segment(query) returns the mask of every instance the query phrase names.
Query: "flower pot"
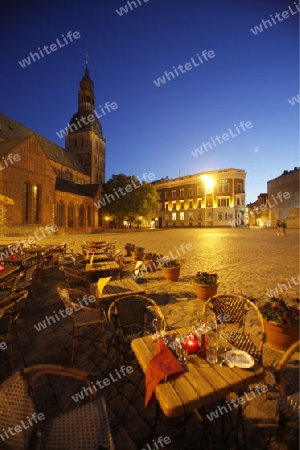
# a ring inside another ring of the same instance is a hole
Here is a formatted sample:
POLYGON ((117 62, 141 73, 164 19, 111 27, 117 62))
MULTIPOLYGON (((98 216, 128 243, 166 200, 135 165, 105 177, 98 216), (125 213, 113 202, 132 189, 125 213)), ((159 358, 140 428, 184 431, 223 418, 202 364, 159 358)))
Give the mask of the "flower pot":
POLYGON ((285 351, 294 343, 299 339, 299 324, 288 325, 264 320, 265 331, 268 344, 270 345, 270 347, 276 350, 285 351))
POLYGON ((216 295, 218 287, 218 284, 210 285, 201 285, 193 282, 193 287, 196 294, 197 298, 200 302, 204 302, 215 295, 216 295))
POLYGON ((146 266, 148 271, 148 268, 150 272, 155 272, 157 267, 156 263, 154 262, 156 261, 150 260, 145 260, 144 263, 146 266))
POLYGON ((142 261, 143 259, 144 253, 132 252, 132 256, 135 262, 136 261, 142 261))
POLYGON ((178 281, 180 273, 180 266, 175 266, 177 267, 169 267, 167 268, 161 267, 163 274, 167 281, 173 282, 178 281))

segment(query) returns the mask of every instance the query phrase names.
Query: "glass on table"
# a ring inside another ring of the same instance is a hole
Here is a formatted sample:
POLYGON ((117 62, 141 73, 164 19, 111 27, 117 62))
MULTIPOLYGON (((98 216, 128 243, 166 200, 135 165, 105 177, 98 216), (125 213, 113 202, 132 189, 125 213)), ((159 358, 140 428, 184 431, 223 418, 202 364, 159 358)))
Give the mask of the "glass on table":
POLYGON ((152 322, 153 330, 154 328, 155 332, 152 336, 153 339, 155 340, 161 338, 165 335, 165 324, 163 319, 161 318, 154 318, 152 322))
POLYGON ((213 331, 208 331, 206 334, 206 359, 209 364, 214 364, 218 363, 218 359, 219 341, 217 333, 213 331))
POLYGON ((175 338, 175 352, 177 359, 180 364, 184 364, 187 363, 187 357, 188 353, 186 349, 184 347, 184 336, 183 336, 180 335, 175 338))

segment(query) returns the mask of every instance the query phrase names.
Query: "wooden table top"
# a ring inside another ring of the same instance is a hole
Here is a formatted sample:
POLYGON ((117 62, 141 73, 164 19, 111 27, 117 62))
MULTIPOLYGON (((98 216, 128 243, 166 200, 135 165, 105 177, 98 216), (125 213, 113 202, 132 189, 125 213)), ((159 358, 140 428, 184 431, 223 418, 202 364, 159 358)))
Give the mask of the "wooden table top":
POLYGON ((98 290, 97 283, 91 283, 90 286, 91 293, 98 299, 103 300, 109 299, 113 300, 119 297, 124 295, 137 294, 141 295, 145 294, 145 290, 132 279, 128 278, 130 279, 114 280, 110 281, 104 288, 101 296, 98 290))
POLYGON ((22 263, 27 262, 32 259, 36 256, 36 252, 35 254, 26 255, 16 254, 14 259, 9 258, 11 257, 5 258, 3 258, 2 261, 8 264, 9 264, 13 265, 22 263))
POLYGON ((20 268, 20 266, 16 265, 10 265, 4 264, 5 268, 5 270, 0 272, 0 280, 4 280, 7 277, 18 271, 20 268))
POLYGON ((120 267, 118 263, 115 261, 109 261, 107 262, 102 262, 90 264, 86 264, 86 271, 91 272, 107 272, 120 271, 120 267))
POLYGON ((90 261, 93 256, 93 262, 106 262, 110 261, 110 257, 106 254, 102 252, 97 252, 90 254, 87 256, 86 254, 84 258, 86 262, 90 262, 90 261))
MULTIPOLYGON (((210 365, 206 360, 196 355, 189 355, 185 374, 176 380, 158 384, 155 390, 156 397, 164 414, 169 417, 178 417, 199 408, 206 406, 215 401, 223 399, 229 392, 243 393, 250 384, 264 380, 264 371, 262 367, 256 364, 250 369, 229 368, 228 366, 220 367, 219 364, 210 365)), ((146 336, 132 341, 132 348, 145 374, 149 362, 155 351, 157 342, 153 342, 152 336, 146 336)), ((177 330, 182 334, 186 334, 188 329, 177 330)))

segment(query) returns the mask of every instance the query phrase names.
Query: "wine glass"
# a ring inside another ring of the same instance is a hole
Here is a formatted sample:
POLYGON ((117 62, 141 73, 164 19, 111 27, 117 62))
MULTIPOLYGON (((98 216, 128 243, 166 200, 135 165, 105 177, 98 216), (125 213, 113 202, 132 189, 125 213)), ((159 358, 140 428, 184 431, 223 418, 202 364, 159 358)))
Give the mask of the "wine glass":
POLYGON ((164 322, 162 318, 154 318, 152 322, 153 327, 155 331, 154 335, 153 336, 152 335, 153 339, 157 339, 163 337, 164 331, 164 322))

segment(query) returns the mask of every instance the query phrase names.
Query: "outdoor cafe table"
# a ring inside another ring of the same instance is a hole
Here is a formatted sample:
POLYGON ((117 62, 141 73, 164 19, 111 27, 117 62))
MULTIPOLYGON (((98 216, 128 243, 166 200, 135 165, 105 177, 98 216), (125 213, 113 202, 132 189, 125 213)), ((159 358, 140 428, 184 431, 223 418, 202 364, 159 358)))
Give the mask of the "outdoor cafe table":
POLYGON ((113 280, 108 283, 104 286, 102 294, 101 295, 98 289, 97 283, 90 283, 90 289, 91 293, 95 296, 97 301, 102 303, 103 302, 107 303, 108 308, 112 302, 119 297, 125 295, 134 295, 136 294, 141 295, 145 295, 145 290, 132 279, 123 279, 121 280, 113 280))
POLYGON ((93 252, 88 255, 85 255, 84 257, 85 261, 89 263, 92 257, 93 257, 93 262, 106 262, 111 260, 109 256, 106 254, 102 252, 93 252))
POLYGON ((0 281, 5 280, 5 278, 19 271, 20 267, 21 266, 13 265, 4 265, 5 267, 4 271, 1 271, 0 274, 0 281))
MULTIPOLYGON (((196 355, 189 355, 184 375, 174 380, 156 385, 155 395, 163 413, 168 417, 178 417, 190 412, 203 408, 214 402, 223 400, 226 395, 233 392, 240 394, 246 390, 249 385, 264 380, 264 368, 256 364, 250 369, 231 368, 217 364, 211 365, 204 359, 196 355)), ((157 342, 153 342, 152 336, 148 335, 132 341, 132 348, 140 365, 145 373, 150 360, 155 352, 157 342)), ((178 332, 183 335, 187 333, 188 329, 179 329, 178 332)))
POLYGON ((89 272, 100 272, 98 273, 104 272, 109 273, 120 272, 120 268, 119 264, 115 261, 110 261, 106 262, 103 262, 90 264, 86 264, 86 271, 89 272))
POLYGON ((35 258, 36 254, 36 253, 34 254, 26 255, 16 254, 14 259, 13 257, 13 259, 9 257, 5 258, 2 259, 2 261, 6 263, 11 265, 20 264, 28 264, 29 261, 35 258))

